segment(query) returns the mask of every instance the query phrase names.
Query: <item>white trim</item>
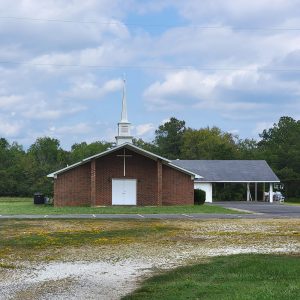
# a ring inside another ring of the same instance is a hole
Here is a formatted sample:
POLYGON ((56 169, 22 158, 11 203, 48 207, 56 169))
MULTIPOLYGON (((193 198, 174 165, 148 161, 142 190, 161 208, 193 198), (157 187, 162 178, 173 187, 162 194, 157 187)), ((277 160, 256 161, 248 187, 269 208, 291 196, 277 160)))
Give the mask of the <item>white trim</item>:
POLYGON ((76 167, 77 166, 84 164, 84 160, 81 161, 66 167, 55 172, 49 174, 46 176, 50 178, 54 178, 56 179, 57 174, 61 173, 68 170, 76 167))

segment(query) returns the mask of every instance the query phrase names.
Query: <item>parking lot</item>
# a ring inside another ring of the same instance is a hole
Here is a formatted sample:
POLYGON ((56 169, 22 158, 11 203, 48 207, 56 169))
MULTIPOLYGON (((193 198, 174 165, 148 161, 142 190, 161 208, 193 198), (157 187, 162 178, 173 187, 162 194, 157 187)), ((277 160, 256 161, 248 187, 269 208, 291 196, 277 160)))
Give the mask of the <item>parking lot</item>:
POLYGON ((225 201, 223 202, 216 202, 212 203, 215 205, 219 205, 227 208, 231 208, 248 211, 260 214, 277 217, 284 217, 299 218, 300 216, 300 205, 292 205, 276 203, 260 202, 254 202, 236 201, 225 201))

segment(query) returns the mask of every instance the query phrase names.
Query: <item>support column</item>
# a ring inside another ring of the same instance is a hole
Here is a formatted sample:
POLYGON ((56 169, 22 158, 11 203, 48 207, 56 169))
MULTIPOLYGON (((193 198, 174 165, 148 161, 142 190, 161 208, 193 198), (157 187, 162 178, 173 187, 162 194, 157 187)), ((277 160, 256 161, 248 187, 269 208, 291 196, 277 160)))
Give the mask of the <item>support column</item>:
POLYGON ((212 191, 212 183, 208 183, 207 185, 206 194, 206 198, 205 202, 211 203, 213 202, 212 191))
POLYGON ((258 191, 257 186, 257 182, 255 182, 255 201, 257 201, 257 189, 258 191))
POLYGON ((273 185, 274 184, 270 183, 269 192, 269 202, 272 203, 273 203, 273 193, 274 195, 273 190, 273 185))
POLYGON ((91 206, 95 206, 96 204, 96 160, 92 160, 91 163, 91 206))
POLYGON ((162 164, 161 160, 158 160, 157 163, 157 205, 160 206, 162 205, 162 164))
POLYGON ((247 202, 251 201, 250 200, 250 183, 247 183, 247 202))

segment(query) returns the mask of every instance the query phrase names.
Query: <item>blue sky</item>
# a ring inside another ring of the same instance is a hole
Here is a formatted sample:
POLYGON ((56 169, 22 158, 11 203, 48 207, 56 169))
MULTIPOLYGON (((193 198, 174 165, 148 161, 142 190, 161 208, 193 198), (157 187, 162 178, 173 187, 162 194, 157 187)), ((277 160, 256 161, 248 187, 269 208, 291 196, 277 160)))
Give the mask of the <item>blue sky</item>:
POLYGON ((38 137, 49 136, 59 139, 66 150, 75 142, 103 140, 113 141, 120 116, 122 88, 122 76, 126 72, 129 118, 133 126, 133 134, 148 141, 153 140, 155 128, 173 116, 186 121, 187 126, 194 128, 216 126, 245 138, 258 138, 258 133, 269 127, 283 115, 300 119, 300 0, 264 0, 241 1, 201 0, 155 0, 149 1, 127 0, 91 0, 81 1, 29 0, 11 1, 0 0, 0 136, 20 143, 27 147, 38 137))

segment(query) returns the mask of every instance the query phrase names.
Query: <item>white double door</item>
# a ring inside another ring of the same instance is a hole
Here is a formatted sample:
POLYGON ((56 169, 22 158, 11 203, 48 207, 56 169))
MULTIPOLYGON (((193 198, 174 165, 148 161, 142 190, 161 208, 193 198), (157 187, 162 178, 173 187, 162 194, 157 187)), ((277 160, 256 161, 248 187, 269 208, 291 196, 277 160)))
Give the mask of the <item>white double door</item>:
POLYGON ((112 179, 112 205, 136 205, 137 191, 137 180, 135 179, 112 179))

